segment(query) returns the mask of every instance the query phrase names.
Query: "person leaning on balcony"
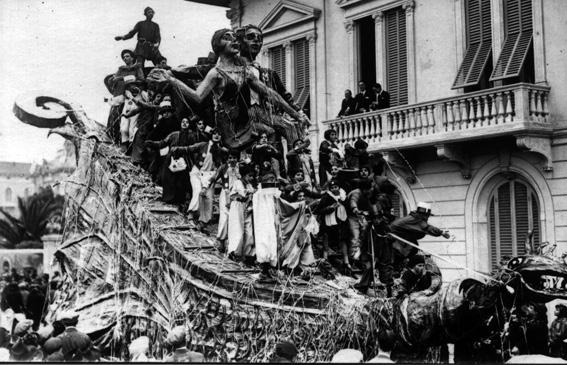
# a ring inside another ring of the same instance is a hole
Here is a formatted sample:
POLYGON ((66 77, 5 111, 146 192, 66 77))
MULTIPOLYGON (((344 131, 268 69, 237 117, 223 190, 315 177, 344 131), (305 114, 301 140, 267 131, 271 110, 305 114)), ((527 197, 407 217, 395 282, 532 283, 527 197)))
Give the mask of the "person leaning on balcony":
POLYGON ((376 110, 385 109, 390 107, 390 96, 388 92, 382 89, 382 88, 381 84, 377 83, 375 83, 372 87, 372 89, 375 94, 376 95, 375 100, 371 105, 371 110, 376 110))
POLYGON ((356 106, 356 112, 361 113, 369 111, 372 103, 375 102, 376 95, 372 90, 368 90, 364 81, 359 81, 358 85, 359 87, 359 93, 355 96, 356 106))
POLYGON ((342 152, 336 143, 338 138, 337 137, 337 133, 334 129, 330 129, 324 132, 324 141, 320 143, 319 152, 319 182, 321 186, 325 184, 328 180, 327 173, 330 173, 333 164, 342 165, 342 160, 344 156, 342 152))
POLYGON ((346 89, 344 93, 345 97, 342 101, 341 106, 341 108, 337 116, 338 117, 342 117, 354 114, 356 113, 356 101, 353 97, 352 95, 352 91, 350 89, 346 89))

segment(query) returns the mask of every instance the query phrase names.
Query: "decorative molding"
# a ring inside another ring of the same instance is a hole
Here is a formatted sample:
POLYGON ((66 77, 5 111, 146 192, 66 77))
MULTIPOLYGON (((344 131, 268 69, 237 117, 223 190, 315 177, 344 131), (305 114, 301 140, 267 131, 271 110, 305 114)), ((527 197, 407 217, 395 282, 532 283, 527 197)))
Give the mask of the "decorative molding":
POLYGON ((310 43, 315 43, 317 38, 317 34, 314 32, 310 33, 306 36, 307 41, 310 43))
POLYGON ((406 11, 406 15, 411 14, 413 13, 415 8, 415 4, 414 0, 410 0, 402 4, 402 8, 406 11))
POLYGON ((291 48, 291 41, 287 40, 282 43, 282 48, 283 46, 284 50, 288 50, 287 49, 291 48))
POLYGON ((366 0, 336 0, 335 2, 339 7, 343 8, 347 8, 357 4, 359 4, 365 1, 366 0))
POLYGON ((411 185, 416 183, 417 180, 412 171, 406 164, 406 162, 400 156, 399 152, 389 151, 383 151, 382 154, 384 158, 391 167, 401 171, 401 174, 406 182, 411 185))
POLYGON ((376 26, 380 26, 383 21, 384 15, 383 11, 377 11, 379 12, 375 12, 371 15, 374 21, 376 26))
POLYGON ((552 159, 551 138, 547 137, 540 136, 524 135, 517 135, 516 138, 516 143, 518 147, 538 154, 544 158, 543 171, 547 172, 551 172, 553 169, 552 163, 552 159))
POLYGON ((289 0, 281 0, 264 18, 258 25, 258 26, 262 31, 264 35, 278 31, 291 26, 295 26, 309 21, 313 21, 319 18, 321 10, 289 0), (273 27, 270 25, 287 11, 290 11, 301 14, 299 18, 287 22, 273 27))
POLYGON ((352 20, 348 20, 344 22, 345 30, 346 28, 347 33, 352 33, 354 28, 354 22, 352 20))
POLYGON ((462 148, 458 146, 454 145, 444 144, 434 146, 436 147, 438 157, 442 158, 455 163, 460 167, 461 173, 464 179, 470 179, 472 175, 471 172, 471 167, 470 156, 464 152, 462 148))

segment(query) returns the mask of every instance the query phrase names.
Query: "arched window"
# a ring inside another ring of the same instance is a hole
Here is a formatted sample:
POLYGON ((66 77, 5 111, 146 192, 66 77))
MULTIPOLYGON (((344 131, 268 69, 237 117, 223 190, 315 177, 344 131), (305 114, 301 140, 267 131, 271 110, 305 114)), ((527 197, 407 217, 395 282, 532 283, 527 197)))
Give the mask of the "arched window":
POLYGON ((539 220, 540 212, 540 206, 537 196, 528 184, 518 179, 514 179, 503 183, 496 187, 490 197, 488 212, 490 249, 491 259, 491 270, 497 268, 503 258, 509 258, 526 253, 525 243, 529 231, 534 230, 533 239, 534 243, 540 242, 540 224, 539 220))
POLYGON ((13 197, 12 198, 13 193, 11 188, 9 186, 5 191, 5 202, 11 202, 13 197))

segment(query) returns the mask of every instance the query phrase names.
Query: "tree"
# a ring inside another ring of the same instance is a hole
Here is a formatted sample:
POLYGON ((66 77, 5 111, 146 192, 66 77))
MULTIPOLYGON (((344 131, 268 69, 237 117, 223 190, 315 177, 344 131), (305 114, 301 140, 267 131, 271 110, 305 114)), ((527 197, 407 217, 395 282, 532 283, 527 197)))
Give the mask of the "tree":
POLYGON ((56 217, 60 217, 62 213, 64 200, 63 196, 56 196, 50 188, 44 188, 37 193, 27 198, 18 197, 18 204, 21 215, 19 219, 13 216, 0 208, 0 247, 9 248, 31 248, 42 247, 41 238, 47 232, 46 227, 51 220, 56 217))

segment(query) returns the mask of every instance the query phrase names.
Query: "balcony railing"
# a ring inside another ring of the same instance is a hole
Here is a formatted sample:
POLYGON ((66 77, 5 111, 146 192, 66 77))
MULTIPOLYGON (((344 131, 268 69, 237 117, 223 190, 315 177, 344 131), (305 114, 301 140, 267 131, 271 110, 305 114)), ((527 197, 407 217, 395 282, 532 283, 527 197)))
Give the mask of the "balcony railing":
POLYGON ((408 148, 431 145, 452 143, 464 140, 485 138, 490 136, 532 134, 545 134, 551 131, 548 106, 549 87, 522 83, 480 91, 432 101, 395 107, 322 122, 337 131, 339 144, 354 143, 359 137, 368 142, 370 151, 386 151, 401 148, 408 148))

